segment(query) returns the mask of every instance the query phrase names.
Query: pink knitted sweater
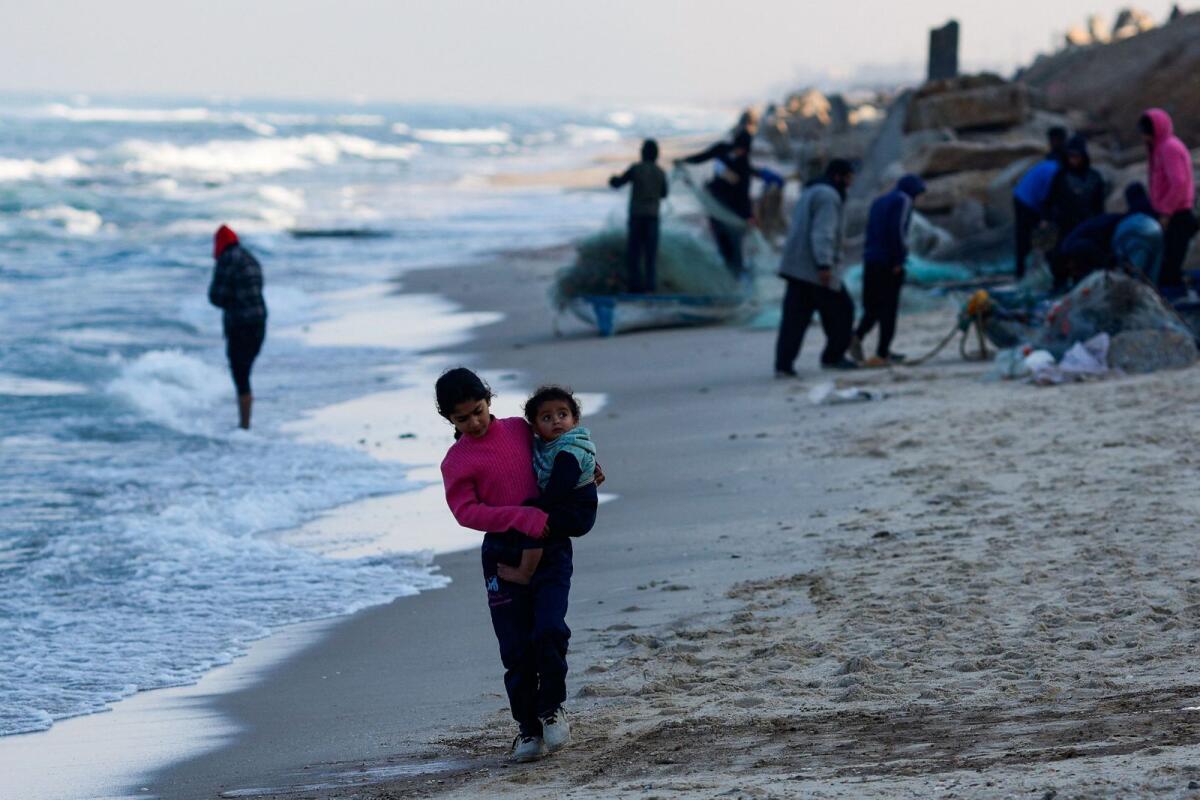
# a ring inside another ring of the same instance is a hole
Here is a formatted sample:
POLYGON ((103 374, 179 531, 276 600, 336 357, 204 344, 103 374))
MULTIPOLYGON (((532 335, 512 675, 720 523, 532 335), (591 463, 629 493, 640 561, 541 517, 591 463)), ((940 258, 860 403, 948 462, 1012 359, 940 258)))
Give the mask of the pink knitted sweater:
POLYGON ((441 467, 448 506, 459 524, 465 527, 486 532, 503 532, 513 528, 533 538, 541 538, 547 519, 546 513, 536 508, 520 504, 539 495, 538 487, 532 464, 532 433, 527 422, 519 417, 492 420, 485 435, 477 440, 464 435, 450 448, 442 462, 441 467))

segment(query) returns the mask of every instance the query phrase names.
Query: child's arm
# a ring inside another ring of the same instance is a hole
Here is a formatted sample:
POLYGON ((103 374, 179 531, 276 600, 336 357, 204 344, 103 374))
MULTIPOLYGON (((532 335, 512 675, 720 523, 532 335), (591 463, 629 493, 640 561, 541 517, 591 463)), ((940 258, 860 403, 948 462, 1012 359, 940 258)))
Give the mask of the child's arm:
POLYGON ((522 550, 522 555, 519 565, 515 567, 502 563, 497 563, 497 574, 500 578, 509 582, 525 585, 529 584, 543 555, 543 551, 540 547, 522 550))
POLYGON ((456 520, 464 527, 486 532, 501 532, 513 529, 533 538, 541 538, 544 534, 548 518, 545 512, 533 506, 491 506, 479 501, 474 482, 468 474, 443 464, 442 471, 447 503, 456 520))

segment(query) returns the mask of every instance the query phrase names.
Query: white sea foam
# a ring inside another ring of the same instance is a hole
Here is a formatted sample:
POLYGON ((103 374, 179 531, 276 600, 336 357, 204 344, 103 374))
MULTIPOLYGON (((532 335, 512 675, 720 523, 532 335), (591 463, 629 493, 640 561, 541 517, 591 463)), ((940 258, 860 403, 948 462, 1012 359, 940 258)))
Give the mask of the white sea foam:
POLYGON ((148 351, 122 367, 120 375, 106 386, 108 392, 122 398, 148 419, 184 433, 211 433, 214 429, 212 413, 220 401, 227 399, 230 392, 230 379, 225 370, 176 350, 148 351))
POLYGON ((45 115, 76 122, 98 122, 144 124, 235 124, 266 137, 276 134, 276 128, 247 113, 215 111, 204 107, 194 107, 170 109, 156 109, 109 107, 74 107, 63 104, 52 104, 44 108, 45 115))
POLYGON ((622 133, 612 127, 584 126, 572 124, 563 125, 562 131, 568 142, 575 146, 591 144, 618 142, 622 137, 622 133))
POLYGON ((510 142, 512 136, 508 131, 498 127, 488 128, 444 129, 417 129, 411 132, 414 139, 431 143, 454 145, 475 145, 504 144, 510 142))
POLYGON ((92 210, 80 209, 65 205, 55 205, 40 209, 30 209, 22 212, 21 216, 27 219, 51 222, 61 227, 67 233, 73 236, 90 236, 100 232, 104 225, 102 217, 96 212, 92 210))
POLYGON ((12 374, 0 373, 0 395, 19 396, 58 396, 87 393, 87 387, 76 383, 31 378, 12 374))
POLYGON ((87 174, 87 167, 72 155, 65 155, 42 161, 27 159, 14 159, 0 158, 0 182, 9 181, 27 181, 42 178, 75 178, 87 174))
POLYGON ((118 152, 125 160, 126 169, 139 173, 180 176, 221 177, 251 174, 270 175, 296 170, 307 170, 319 165, 333 165, 346 155, 373 160, 408 160, 417 149, 411 145, 391 145, 348 134, 310 135, 277 139, 231 140, 213 140, 200 145, 179 145, 161 141, 129 140, 121 145, 118 152))

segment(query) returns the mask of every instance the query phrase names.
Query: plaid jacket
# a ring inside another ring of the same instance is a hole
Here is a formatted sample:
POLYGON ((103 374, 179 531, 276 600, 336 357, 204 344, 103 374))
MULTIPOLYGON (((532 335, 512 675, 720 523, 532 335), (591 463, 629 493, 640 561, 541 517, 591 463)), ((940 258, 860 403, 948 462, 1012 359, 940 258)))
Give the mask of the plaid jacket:
POLYGON ((243 325, 265 322, 268 313, 262 295, 263 278, 260 264, 249 251, 236 244, 227 248, 216 262, 209 290, 209 300, 213 305, 223 309, 225 328, 243 325))

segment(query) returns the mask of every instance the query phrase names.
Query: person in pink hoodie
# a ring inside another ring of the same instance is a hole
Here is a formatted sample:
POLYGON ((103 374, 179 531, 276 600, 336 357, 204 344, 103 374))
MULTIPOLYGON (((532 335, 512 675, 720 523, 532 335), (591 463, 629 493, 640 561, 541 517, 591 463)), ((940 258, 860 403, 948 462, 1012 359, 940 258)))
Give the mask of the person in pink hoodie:
POLYGON ((567 650, 571 631, 565 621, 573 566, 571 539, 550 530, 548 513, 529 504, 540 496, 533 464, 533 431, 524 417, 496 418, 491 413, 492 391, 473 371, 460 367, 443 373, 435 387, 438 412, 454 426, 456 440, 440 464, 447 502, 459 525, 484 532, 481 556, 490 614, 505 671, 504 680, 512 715, 520 727, 510 755, 515 762, 531 761, 568 744, 570 729, 561 705, 566 699, 567 650), (542 556, 528 584, 510 582, 498 576, 498 564, 519 565, 524 548, 542 548, 542 556))
POLYGON ((1190 152, 1181 140, 1174 135, 1172 119, 1167 112, 1159 108, 1150 108, 1139 119, 1139 128, 1148 151, 1148 185, 1151 202, 1164 230, 1164 249, 1159 285, 1169 292, 1179 293, 1183 286, 1182 266, 1186 257, 1190 241, 1200 227, 1194 212, 1195 197, 1194 168, 1190 152))

